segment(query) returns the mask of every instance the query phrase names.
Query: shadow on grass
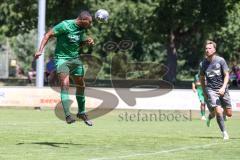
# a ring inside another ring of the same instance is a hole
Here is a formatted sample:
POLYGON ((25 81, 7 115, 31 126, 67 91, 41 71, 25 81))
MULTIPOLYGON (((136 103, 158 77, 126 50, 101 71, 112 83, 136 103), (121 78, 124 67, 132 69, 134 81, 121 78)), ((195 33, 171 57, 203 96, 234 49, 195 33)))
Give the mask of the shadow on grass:
POLYGON ((67 147, 63 147, 59 145, 71 145, 80 146, 84 144, 67 143, 63 143, 51 142, 33 142, 31 143, 18 143, 15 145, 25 145, 29 144, 44 145, 53 147, 64 148, 69 148, 67 147))
MULTIPOLYGON (((197 137, 191 137, 194 138, 200 139, 198 138, 205 139, 222 139, 222 137, 217 136, 219 137, 215 136, 217 137, 211 136, 199 136, 197 137)), ((238 137, 230 137, 230 141, 232 139, 240 140, 240 138, 238 137)))

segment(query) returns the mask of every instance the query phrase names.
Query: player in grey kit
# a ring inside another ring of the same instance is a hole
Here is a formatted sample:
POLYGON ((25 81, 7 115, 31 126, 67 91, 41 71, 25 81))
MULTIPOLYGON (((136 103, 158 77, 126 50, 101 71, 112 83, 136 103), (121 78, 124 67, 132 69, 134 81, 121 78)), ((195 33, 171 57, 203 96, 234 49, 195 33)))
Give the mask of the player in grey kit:
POLYGON ((217 122, 221 131, 223 135, 223 139, 229 139, 229 137, 224 124, 223 111, 228 117, 232 117, 232 113, 231 102, 228 89, 229 73, 229 69, 224 58, 221 57, 216 55, 216 43, 212 41, 207 41, 205 46, 205 50, 206 58, 201 62, 200 69, 200 78, 202 86, 204 93, 204 95, 208 101, 211 107, 209 116, 207 120, 207 124, 209 127, 210 123, 210 120, 216 116, 217 122), (205 78, 206 77, 207 84, 205 87, 205 78))

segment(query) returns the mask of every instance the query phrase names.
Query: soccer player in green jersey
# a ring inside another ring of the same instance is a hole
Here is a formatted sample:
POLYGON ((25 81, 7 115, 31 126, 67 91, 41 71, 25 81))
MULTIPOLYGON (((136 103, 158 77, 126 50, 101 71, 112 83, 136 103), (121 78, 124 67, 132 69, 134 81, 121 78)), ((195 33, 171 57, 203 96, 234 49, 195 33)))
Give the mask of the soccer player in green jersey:
POLYGON ((92 126, 92 122, 90 121, 85 113, 85 96, 84 91, 85 87, 84 76, 84 68, 82 63, 79 57, 80 47, 84 45, 93 45, 94 43, 93 39, 86 36, 86 30, 90 27, 92 22, 92 18, 91 14, 87 11, 82 11, 76 19, 69 20, 65 20, 55 26, 47 32, 41 42, 39 50, 35 54, 36 59, 41 55, 45 46, 50 38, 55 37, 57 38, 54 59, 56 70, 60 81, 61 89, 61 100, 63 108, 66 118, 66 123, 70 124, 76 121, 71 116, 69 109, 70 105, 69 92, 68 94, 69 88, 69 76, 71 75, 76 85, 76 97, 78 105, 78 110, 77 117, 83 120, 87 125, 92 126))
POLYGON ((205 113, 205 99, 204 97, 202 88, 199 76, 199 74, 197 74, 194 76, 194 80, 192 84, 192 89, 195 94, 197 92, 199 100, 200 100, 200 106, 201 116, 201 120, 206 120, 205 113))

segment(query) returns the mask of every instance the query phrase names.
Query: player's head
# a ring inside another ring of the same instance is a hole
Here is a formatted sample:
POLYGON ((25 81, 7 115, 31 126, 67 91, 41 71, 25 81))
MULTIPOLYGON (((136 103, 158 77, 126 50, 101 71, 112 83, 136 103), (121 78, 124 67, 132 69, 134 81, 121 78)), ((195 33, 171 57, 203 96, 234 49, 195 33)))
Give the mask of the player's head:
POLYGON ((81 27, 85 28, 89 28, 90 27, 92 22, 92 18, 91 14, 87 11, 84 11, 80 12, 80 13, 77 19, 77 25, 79 25, 81 27))
POLYGON ((216 52, 216 43, 214 41, 208 40, 207 40, 205 44, 205 53, 207 57, 209 57, 215 54, 216 52))

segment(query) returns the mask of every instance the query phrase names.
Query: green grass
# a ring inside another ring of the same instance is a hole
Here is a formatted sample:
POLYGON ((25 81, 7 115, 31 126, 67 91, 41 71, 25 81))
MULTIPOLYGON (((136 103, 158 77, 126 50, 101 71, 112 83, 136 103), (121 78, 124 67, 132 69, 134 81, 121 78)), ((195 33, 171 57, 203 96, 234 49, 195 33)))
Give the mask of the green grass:
POLYGON ((79 160, 83 159, 90 160, 107 160, 111 159, 144 160, 177 160, 181 159, 188 160, 198 160, 203 159, 214 160, 239 159, 240 139, 240 120, 236 118, 227 121, 226 125, 231 139, 227 141, 223 141, 217 125, 214 119, 211 127, 207 128, 204 122, 197 119, 190 121, 155 121, 150 122, 136 121, 132 122, 128 121, 122 121, 119 116, 127 111, 114 111, 102 117, 95 119, 93 127, 87 127, 82 121, 68 126, 64 121, 57 119, 52 110, 36 111, 37 110, 11 109, 0 109, 0 160, 40 160, 44 159, 49 160, 79 160))

